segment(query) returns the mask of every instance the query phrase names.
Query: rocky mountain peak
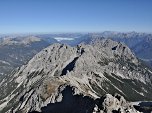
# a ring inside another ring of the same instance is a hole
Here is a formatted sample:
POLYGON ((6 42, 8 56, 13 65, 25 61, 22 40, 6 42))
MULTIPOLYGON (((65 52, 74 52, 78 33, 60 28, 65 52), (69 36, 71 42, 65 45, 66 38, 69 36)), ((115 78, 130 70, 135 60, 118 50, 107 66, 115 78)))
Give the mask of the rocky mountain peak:
MULTIPOLYGON (((27 65, 22 66, 19 70, 13 73, 9 78, 5 78, 1 85, 0 89, 2 89, 4 93, 0 94, 1 99, 0 102, 0 109, 4 112, 21 112, 26 113, 31 112, 38 112, 45 113, 49 110, 51 110, 57 106, 61 107, 62 103, 66 103, 64 107, 68 107, 69 105, 73 105, 78 106, 77 102, 74 104, 77 99, 79 104, 82 100, 82 104, 86 107, 83 108, 80 106, 77 112, 82 113, 83 110, 88 110, 89 113, 93 112, 94 109, 99 109, 106 113, 106 110, 114 111, 112 110, 128 112, 124 110, 127 109, 136 113, 137 112, 134 108, 130 107, 122 96, 130 100, 147 99, 152 99, 149 95, 152 91, 152 88, 146 86, 151 85, 152 80, 151 75, 151 71, 141 65, 137 59, 127 46, 121 43, 113 41, 109 39, 105 39, 99 40, 97 39, 89 44, 81 44, 75 47, 73 47, 63 44, 54 44, 44 49, 32 58, 27 65), (101 98, 101 97, 106 94, 108 94, 102 99, 103 104, 97 105, 96 100, 101 98), (123 95, 114 95, 116 93, 123 95), (110 100, 114 100, 112 104, 110 100), (67 98, 70 101, 66 102, 67 98), (6 83, 8 84, 6 88, 6 83), (113 94, 114 96, 113 96, 109 94, 113 94)), ((67 111, 62 112, 64 113, 71 113, 72 107, 67 111)), ((59 110, 55 113, 61 113, 59 110)))
POLYGON ((112 53, 117 56, 117 55, 121 57, 128 58, 126 59, 131 59, 132 61, 137 63, 137 59, 132 51, 123 43, 117 42, 110 39, 106 39, 101 37, 97 38, 92 38, 89 44, 93 45, 95 48, 101 49, 104 50, 102 49, 106 50, 107 53, 112 53))

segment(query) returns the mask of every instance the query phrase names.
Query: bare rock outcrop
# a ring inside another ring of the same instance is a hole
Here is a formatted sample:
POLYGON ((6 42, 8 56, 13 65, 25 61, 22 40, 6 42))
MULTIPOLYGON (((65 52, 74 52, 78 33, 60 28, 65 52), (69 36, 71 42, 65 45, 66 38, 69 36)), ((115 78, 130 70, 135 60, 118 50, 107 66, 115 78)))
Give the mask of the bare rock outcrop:
POLYGON ((138 112, 124 99, 124 97, 131 101, 133 100, 152 99, 152 98, 148 96, 152 93, 151 81, 151 71, 142 65, 127 46, 121 43, 115 42, 111 40, 106 40, 104 39, 100 40, 96 39, 96 40, 90 43, 89 45, 81 44, 75 47, 68 46, 63 44, 54 44, 44 49, 30 60, 27 65, 21 67, 8 78, 5 78, 0 88, 4 90, 0 95, 2 97, 0 100, 0 109, 2 113, 31 113, 38 112, 42 113, 46 113, 49 111, 52 113, 90 113, 94 112, 113 113, 125 113, 127 112, 134 113, 138 112), (117 95, 114 95, 117 92, 123 96, 117 95), (106 95, 103 97, 101 96, 106 95), (72 109, 77 108, 79 109, 72 109))
POLYGON ((129 103, 124 99, 124 97, 118 94, 115 94, 114 96, 110 94, 106 94, 105 96, 101 97, 98 101, 99 103, 98 104, 100 105, 96 106, 96 112, 93 113, 99 113, 97 112, 102 113, 138 113, 138 111, 129 103), (97 109, 98 107, 98 111, 97 109))

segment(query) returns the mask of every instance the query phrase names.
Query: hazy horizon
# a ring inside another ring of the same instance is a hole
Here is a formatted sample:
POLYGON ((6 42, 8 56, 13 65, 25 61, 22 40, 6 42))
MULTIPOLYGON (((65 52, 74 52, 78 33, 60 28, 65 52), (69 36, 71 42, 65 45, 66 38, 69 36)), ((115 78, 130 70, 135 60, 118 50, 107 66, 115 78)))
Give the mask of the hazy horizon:
POLYGON ((135 33, 139 33, 152 34, 152 32, 145 32, 131 31, 101 31, 97 32, 15 32, 10 33, 12 32, 8 33, 0 33, 0 35, 30 35, 43 34, 90 34, 88 33, 94 34, 95 33, 95 34, 107 32, 121 33, 130 33, 134 32, 135 33))

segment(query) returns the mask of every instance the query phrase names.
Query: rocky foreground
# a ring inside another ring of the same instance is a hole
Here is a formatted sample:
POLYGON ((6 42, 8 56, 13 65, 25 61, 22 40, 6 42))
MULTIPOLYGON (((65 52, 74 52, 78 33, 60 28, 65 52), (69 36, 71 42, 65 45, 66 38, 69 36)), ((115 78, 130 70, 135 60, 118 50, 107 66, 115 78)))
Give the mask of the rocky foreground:
POLYGON ((152 95, 152 71, 141 63, 134 55, 129 48, 125 45, 121 43, 113 41, 109 39, 92 39, 88 45, 82 44, 75 47, 71 47, 63 44, 54 44, 46 48, 36 55, 25 65, 13 72, 12 71, 12 75, 4 79, 0 84, 0 107, 1 113, 135 113, 139 112, 127 101, 148 100, 152 100, 151 93, 152 95))

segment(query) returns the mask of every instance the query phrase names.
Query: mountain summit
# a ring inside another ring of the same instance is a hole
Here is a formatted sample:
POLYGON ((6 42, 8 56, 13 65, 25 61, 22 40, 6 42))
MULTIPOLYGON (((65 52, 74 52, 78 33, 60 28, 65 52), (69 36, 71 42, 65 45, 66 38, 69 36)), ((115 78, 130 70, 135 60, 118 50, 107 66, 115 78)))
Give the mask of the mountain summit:
POLYGON ((45 113, 88 113, 121 112, 125 113, 126 112, 134 113, 138 112, 125 100, 124 97, 129 101, 146 100, 152 100, 152 97, 148 96, 152 93, 152 71, 148 68, 142 65, 142 64, 134 55, 128 47, 124 44, 107 39, 103 39, 94 39, 90 41, 90 44, 80 44, 75 47, 68 46, 64 44, 54 44, 44 49, 36 55, 25 65, 13 72, 12 71, 12 75, 5 79, 1 82, 0 91, 0 109, 2 113, 6 112, 9 113, 36 113, 40 112, 45 113))

